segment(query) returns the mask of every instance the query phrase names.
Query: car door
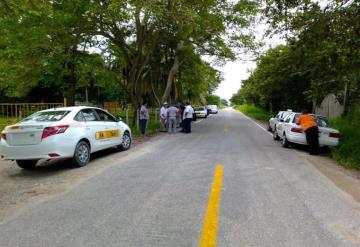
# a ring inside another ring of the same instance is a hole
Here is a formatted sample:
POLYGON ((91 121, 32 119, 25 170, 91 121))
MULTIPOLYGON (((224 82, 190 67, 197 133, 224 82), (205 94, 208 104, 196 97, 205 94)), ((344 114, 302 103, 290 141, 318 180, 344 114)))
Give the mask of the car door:
POLYGON ((75 116, 75 120, 85 122, 85 132, 87 137, 90 141, 91 143, 91 152, 97 151, 103 148, 103 142, 100 134, 105 130, 106 127, 103 121, 100 121, 99 117, 96 113, 92 108, 87 108, 80 110, 78 114, 75 116))
POLYGON ((122 136, 121 129, 119 128, 119 124, 115 117, 103 110, 99 109, 95 109, 96 112, 100 119, 104 124, 106 127, 104 132, 103 133, 103 138, 102 140, 104 145, 107 147, 113 146, 121 144, 121 140, 122 136))
POLYGON ((281 124, 278 124, 278 135, 282 137, 283 137, 283 134, 287 132, 291 127, 291 125, 290 127, 292 120, 293 116, 292 114, 285 117, 285 118, 281 124))

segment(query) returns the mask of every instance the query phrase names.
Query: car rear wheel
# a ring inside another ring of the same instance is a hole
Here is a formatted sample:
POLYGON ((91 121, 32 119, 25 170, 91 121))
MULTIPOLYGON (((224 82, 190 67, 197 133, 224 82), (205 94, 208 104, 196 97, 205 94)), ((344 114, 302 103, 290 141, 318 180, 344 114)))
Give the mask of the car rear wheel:
POLYGON ((36 165, 38 161, 39 160, 16 160, 17 165, 22 168, 25 169, 30 170, 28 169, 33 169, 36 165))
POLYGON ((130 134, 127 132, 125 132, 122 139, 122 143, 116 147, 121 151, 125 151, 129 149, 131 145, 132 142, 130 134))
POLYGON ((290 143, 287 139, 285 133, 284 134, 282 140, 282 145, 284 148, 288 148, 290 144, 290 143))
POLYGON ((84 141, 80 141, 76 146, 74 153, 73 160, 73 165, 77 167, 82 167, 87 165, 90 159, 90 147, 88 143, 84 141))

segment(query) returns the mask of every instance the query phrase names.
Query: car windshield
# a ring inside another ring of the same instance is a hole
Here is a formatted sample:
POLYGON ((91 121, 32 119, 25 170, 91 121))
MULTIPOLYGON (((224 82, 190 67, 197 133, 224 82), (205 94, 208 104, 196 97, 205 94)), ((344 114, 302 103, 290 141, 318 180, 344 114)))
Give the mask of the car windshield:
POLYGON ((195 111, 203 111, 204 109, 204 107, 195 107, 195 111))
POLYGON ((43 112, 39 112, 35 113, 24 119, 20 121, 22 123, 31 121, 40 122, 54 122, 59 121, 65 117, 70 111, 47 111, 43 112))

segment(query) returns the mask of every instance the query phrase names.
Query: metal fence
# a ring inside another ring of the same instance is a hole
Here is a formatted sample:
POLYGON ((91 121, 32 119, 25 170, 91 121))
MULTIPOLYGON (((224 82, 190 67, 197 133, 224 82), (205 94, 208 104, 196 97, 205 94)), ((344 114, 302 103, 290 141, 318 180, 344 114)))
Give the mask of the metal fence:
MULTIPOLYGON (((65 103, 0 103, 0 131, 6 126, 15 123, 21 119, 30 115, 33 113, 38 111, 52 108, 63 107, 65 103)), ((121 105, 116 102, 105 102, 101 105, 95 105, 105 109, 114 115, 122 117, 123 121, 130 125, 131 120, 134 116, 134 108, 130 105, 121 105)), ((149 110, 149 119, 148 124, 157 123, 159 122, 159 109, 153 108, 149 110)), ((76 104, 79 105, 90 105, 89 103, 85 104, 82 102, 76 104)), ((139 111, 137 111, 136 119, 139 119, 139 111)), ((137 125, 138 127, 138 121, 136 121, 137 125)))
POLYGON ((64 103, 0 103, 0 130, 4 128, 7 125, 13 124, 25 117, 30 115, 35 112, 42 110, 53 108, 62 107, 64 103))

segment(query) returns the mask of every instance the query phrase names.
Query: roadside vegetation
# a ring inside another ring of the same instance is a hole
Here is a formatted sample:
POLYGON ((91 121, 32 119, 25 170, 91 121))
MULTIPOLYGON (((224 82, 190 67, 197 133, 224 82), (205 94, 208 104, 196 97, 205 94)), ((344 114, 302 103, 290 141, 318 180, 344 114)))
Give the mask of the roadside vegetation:
POLYGON ((334 149, 332 153, 334 158, 336 159, 345 166, 353 168, 360 170, 360 130, 359 132, 360 126, 360 105, 351 110, 345 117, 330 120, 333 127, 339 129, 341 134, 340 141, 340 145, 334 149))
POLYGON ((238 105, 234 106, 235 109, 254 119, 264 121, 268 121, 271 116, 267 111, 257 106, 253 105, 248 105, 244 104, 246 105, 238 105))

